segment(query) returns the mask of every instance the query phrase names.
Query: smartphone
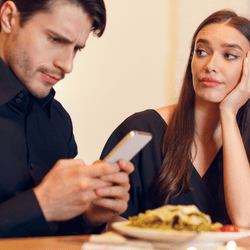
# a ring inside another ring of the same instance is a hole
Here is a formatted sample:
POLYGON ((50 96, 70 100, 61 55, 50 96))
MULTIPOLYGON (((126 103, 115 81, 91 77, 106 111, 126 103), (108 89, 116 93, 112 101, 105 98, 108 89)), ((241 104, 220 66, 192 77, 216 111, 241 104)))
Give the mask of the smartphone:
POLYGON ((136 131, 135 130, 129 132, 113 149, 113 150, 102 160, 109 163, 113 163, 117 162, 122 159, 130 161, 143 147, 147 145, 147 144, 152 138, 152 134, 148 132, 136 131))

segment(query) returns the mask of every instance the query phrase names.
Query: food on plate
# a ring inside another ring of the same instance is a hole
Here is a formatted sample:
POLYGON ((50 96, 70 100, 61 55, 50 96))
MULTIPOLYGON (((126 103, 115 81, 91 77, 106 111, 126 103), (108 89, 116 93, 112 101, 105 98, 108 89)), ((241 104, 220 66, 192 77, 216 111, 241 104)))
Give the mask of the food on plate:
POLYGON ((138 214, 140 215, 129 217, 130 224, 129 222, 128 226, 143 228, 171 230, 198 231, 196 232, 203 231, 207 231, 216 230, 224 225, 220 223, 212 223, 210 216, 201 212, 195 205, 176 205, 178 206, 170 205, 166 205, 153 210, 148 210, 144 213, 138 214))
POLYGON ((212 229, 211 231, 220 232, 239 232, 240 230, 237 226, 231 225, 225 225, 221 227, 216 229, 212 229))

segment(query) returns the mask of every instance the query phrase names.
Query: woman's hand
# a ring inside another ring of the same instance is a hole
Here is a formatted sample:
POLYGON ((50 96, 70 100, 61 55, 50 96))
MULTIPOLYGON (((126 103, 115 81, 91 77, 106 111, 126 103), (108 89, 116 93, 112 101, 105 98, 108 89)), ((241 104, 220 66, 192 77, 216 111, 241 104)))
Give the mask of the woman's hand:
POLYGON ((229 112, 236 116, 238 111, 247 101, 250 97, 250 81, 249 79, 250 71, 249 67, 250 63, 250 51, 249 51, 246 58, 244 59, 243 63, 243 67, 241 81, 236 86, 222 101, 219 106, 221 111, 224 111, 229 112))
POLYGON ((249 77, 250 73, 249 66, 250 54, 248 51, 248 56, 244 59, 243 64, 242 76, 240 82, 236 86, 224 99, 220 104, 220 118, 222 133, 223 155, 223 179, 225 202, 228 214, 230 219, 234 225, 242 227, 250 227, 250 193, 245 191, 250 189, 250 167, 248 158, 236 118, 237 112, 247 101, 250 97, 250 84, 249 77))

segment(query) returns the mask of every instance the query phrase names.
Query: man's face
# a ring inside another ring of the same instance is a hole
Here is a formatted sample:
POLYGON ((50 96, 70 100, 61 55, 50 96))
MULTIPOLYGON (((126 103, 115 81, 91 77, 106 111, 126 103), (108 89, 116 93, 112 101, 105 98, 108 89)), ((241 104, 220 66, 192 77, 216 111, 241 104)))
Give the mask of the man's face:
POLYGON ((25 89, 38 98, 43 98, 48 95, 52 87, 68 73, 72 71, 74 58, 78 50, 84 47, 87 40, 93 24, 91 18, 80 8, 71 4, 64 4, 60 1, 51 7, 52 12, 44 13, 37 13, 21 28, 18 21, 14 23, 12 31, 9 35, 3 50, 1 51, 0 56, 11 69, 22 83, 25 89))

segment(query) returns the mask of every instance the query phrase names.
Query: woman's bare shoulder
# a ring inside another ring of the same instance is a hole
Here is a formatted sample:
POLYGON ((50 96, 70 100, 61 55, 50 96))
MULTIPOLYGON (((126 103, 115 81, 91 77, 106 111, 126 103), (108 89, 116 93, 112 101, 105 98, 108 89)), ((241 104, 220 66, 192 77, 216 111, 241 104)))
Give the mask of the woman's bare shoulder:
POLYGON ((169 122, 171 118, 173 111, 175 110, 176 104, 168 106, 167 106, 160 108, 156 109, 156 110, 161 116, 166 123, 167 124, 169 124, 169 122))

